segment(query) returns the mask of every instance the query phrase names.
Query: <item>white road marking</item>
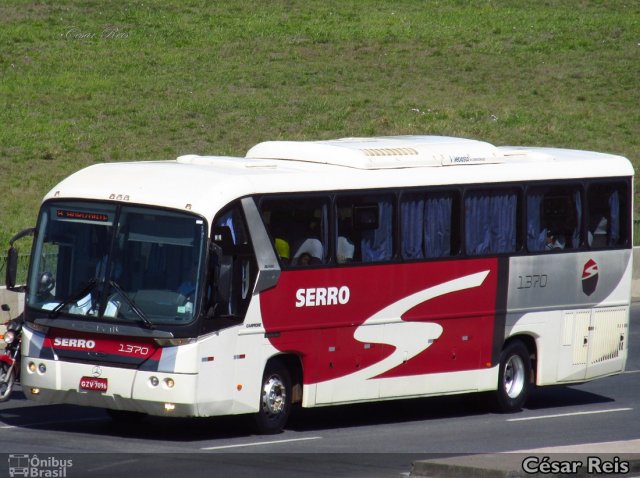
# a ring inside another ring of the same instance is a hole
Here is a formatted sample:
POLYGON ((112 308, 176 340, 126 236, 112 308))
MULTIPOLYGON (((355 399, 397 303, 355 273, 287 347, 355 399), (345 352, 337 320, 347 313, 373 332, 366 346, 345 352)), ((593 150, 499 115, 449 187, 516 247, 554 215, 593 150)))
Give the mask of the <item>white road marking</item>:
POLYGON ((126 465, 133 463, 135 463, 139 460, 133 459, 129 459, 131 460, 126 460, 118 462, 113 462, 99 467, 93 468, 87 470, 88 472, 103 471, 103 470, 119 466, 126 465))
POLYGON ((320 439, 323 437, 307 437, 303 438, 292 439, 271 441, 256 442, 228 445, 212 447, 208 447, 200 448, 203 450, 217 450, 235 448, 247 447, 268 445, 273 444, 278 444, 296 442, 314 440, 320 439))
POLYGON ((633 440, 628 440, 594 443, 587 443, 572 445, 564 445, 524 450, 509 451, 505 453, 524 454, 546 454, 550 453, 577 454, 595 454, 599 455, 606 454, 617 455, 631 453, 635 454, 640 448, 640 438, 633 440))
POLYGON ((626 411, 630 411, 634 409, 630 408, 616 408, 618 409, 599 410, 579 412, 568 413, 564 414, 558 414, 538 416, 521 418, 507 419, 506 421, 510 422, 527 421, 543 419, 556 418, 575 416, 597 414, 610 413, 626 411))

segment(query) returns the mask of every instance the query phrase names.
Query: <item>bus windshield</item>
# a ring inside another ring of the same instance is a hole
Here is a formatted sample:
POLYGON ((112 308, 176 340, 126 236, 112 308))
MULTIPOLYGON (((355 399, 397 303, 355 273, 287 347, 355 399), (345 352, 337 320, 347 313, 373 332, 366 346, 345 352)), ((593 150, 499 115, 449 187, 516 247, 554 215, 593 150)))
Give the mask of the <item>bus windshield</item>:
POLYGON ((136 323, 149 328, 164 324, 178 325, 191 322, 195 316, 205 239, 205 220, 194 215, 146 207, 73 201, 45 203, 40 214, 37 237, 30 267, 27 303, 32 308, 47 312, 51 319, 62 314, 136 323))

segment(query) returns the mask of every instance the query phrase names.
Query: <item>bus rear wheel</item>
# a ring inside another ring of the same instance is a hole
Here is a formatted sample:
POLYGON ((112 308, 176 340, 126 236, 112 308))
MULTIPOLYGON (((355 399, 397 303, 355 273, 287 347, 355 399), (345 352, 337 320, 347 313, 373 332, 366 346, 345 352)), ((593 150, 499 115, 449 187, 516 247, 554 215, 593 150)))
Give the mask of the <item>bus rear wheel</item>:
POLYGON ((260 408, 254 417, 255 423, 257 430, 261 434, 273 434, 281 432, 285 425, 291 412, 292 404, 292 392, 291 377, 289 371, 280 360, 275 360, 268 363, 263 376, 260 400, 260 408))
POLYGON ((505 413, 513 413, 521 410, 528 396, 531 385, 531 360, 529 351, 522 341, 516 340, 508 344, 501 353, 499 368, 498 385, 495 404, 498 412, 505 413))

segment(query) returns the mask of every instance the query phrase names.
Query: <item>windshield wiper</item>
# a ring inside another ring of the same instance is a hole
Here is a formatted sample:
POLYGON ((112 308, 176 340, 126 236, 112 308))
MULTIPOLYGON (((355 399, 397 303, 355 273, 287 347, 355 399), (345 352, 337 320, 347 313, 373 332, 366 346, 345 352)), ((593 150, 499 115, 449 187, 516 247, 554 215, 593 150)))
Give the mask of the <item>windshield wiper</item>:
POLYGON ((146 327, 151 329, 155 328, 154 324, 150 321, 146 315, 118 284, 114 281, 110 279, 109 285, 117 291, 124 299, 127 304, 134 312, 138 316, 141 321, 146 327))
POLYGON ((68 298, 59 304, 53 309, 51 311, 49 315, 50 318, 54 318, 58 316, 61 310, 73 303, 84 297, 91 292, 94 288, 97 282, 95 278, 91 278, 82 288, 75 293, 71 294, 68 298))

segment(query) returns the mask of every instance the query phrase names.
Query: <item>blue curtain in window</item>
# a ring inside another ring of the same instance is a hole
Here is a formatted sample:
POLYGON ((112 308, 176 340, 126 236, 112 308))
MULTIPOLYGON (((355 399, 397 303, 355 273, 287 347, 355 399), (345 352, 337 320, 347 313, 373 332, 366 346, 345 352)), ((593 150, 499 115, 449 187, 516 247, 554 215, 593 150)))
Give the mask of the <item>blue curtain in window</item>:
POLYGON ((233 244, 237 244, 235 233, 233 211, 229 211, 229 212, 220 218, 218 222, 219 226, 226 227, 230 229, 233 244))
POLYGON ((440 196, 428 197, 425 202, 424 239, 425 247, 424 256, 428 258, 445 257, 451 255, 451 228, 452 206, 453 200, 450 195, 442 195, 440 196))
POLYGON ((489 221, 490 217, 490 196, 469 195, 465 200, 465 241, 467 254, 475 254, 473 255, 488 253, 490 250, 490 225, 489 221))
POLYGON ((619 195, 618 191, 613 191, 609 199, 610 217, 610 230, 609 245, 613 246, 618 244, 620 239, 620 208, 619 195))
POLYGON ((515 250, 516 242, 516 219, 517 197, 512 193, 471 193, 465 199, 465 230, 466 250, 467 254, 476 255, 511 252, 515 250))
POLYGON ((425 202, 423 199, 412 199, 402 202, 401 209, 402 239, 402 256, 406 259, 421 259, 424 257, 423 252, 423 226, 425 218, 425 210, 424 206, 425 202))
POLYGON ((362 262, 373 262, 391 260, 393 248, 392 240, 393 236, 392 232, 393 208, 390 200, 383 200, 378 202, 379 212, 379 226, 376 230, 363 231, 361 240, 362 262))
POLYGON ((542 227, 541 218, 541 207, 544 195, 542 191, 538 192, 530 192, 527 196, 527 247, 529 251, 541 251, 545 249, 546 241, 546 229, 542 227))
POLYGON ((577 222, 573 233, 573 237, 572 248, 579 248, 580 244, 582 221, 582 213, 581 194, 579 190, 576 190, 574 194, 575 203, 576 211, 576 218, 577 222))

